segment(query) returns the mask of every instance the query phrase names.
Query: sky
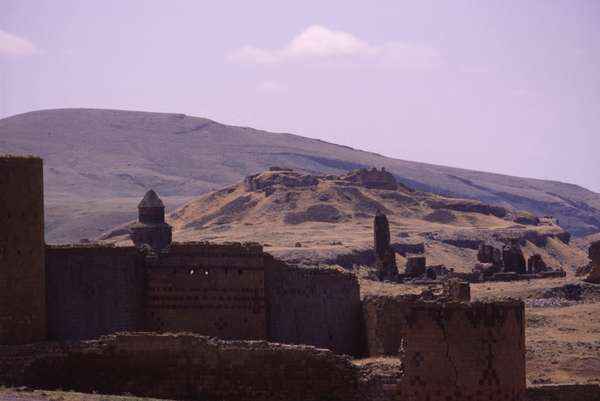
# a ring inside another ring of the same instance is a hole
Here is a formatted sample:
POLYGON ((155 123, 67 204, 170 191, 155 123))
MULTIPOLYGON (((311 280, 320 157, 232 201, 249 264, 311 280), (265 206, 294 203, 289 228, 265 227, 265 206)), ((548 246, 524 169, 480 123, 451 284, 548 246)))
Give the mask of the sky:
POLYGON ((402 159, 537 178, 576 183, 600 193, 600 0, 523 0, 315 1, 255 0, 251 1, 117 0, 87 1, 43 0, 0 0, 0 118, 44 108, 86 107, 184 113, 225 123, 312 137, 402 159))

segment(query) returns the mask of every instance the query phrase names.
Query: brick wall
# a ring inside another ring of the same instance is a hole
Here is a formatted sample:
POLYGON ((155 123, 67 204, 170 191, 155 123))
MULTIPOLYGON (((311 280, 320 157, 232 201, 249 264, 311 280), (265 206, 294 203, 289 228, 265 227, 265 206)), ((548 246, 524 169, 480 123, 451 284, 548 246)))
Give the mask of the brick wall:
POLYGON ((66 343, 44 343, 22 346, 0 347, 0 384, 23 385, 44 389, 60 389, 111 394, 130 393, 134 395, 176 399, 201 399, 207 401, 294 401, 298 400, 317 401, 355 401, 357 386, 356 369, 348 358, 312 347, 273 344, 261 341, 224 341, 190 334, 162 335, 143 333, 132 333, 107 336, 93 341, 66 343))
POLYGON ((356 277, 349 273, 331 269, 318 269, 289 267, 266 255, 266 286, 269 303, 269 341, 294 344, 307 344, 332 350, 338 353, 357 355, 361 353, 361 309, 359 287, 356 277))
POLYGON ((363 304, 368 348, 371 355, 392 354, 396 351, 403 361, 404 373, 402 382, 398 384, 396 390, 403 397, 416 401, 424 400, 435 401, 455 401, 466 400, 479 401, 522 400, 525 392, 525 360, 523 315, 524 307, 522 302, 512 300, 490 303, 444 303, 420 301, 406 298, 367 297, 363 304))
POLYGON ((0 313, 0 344, 25 343, 43 340, 46 335, 46 323, 44 245, 43 177, 42 160, 37 157, 0 157, 0 313))
POLYGON ((81 246, 48 246, 46 254, 48 309, 48 337, 54 340, 95 338, 101 335, 122 331, 139 330, 143 328, 144 263, 143 256, 135 247, 81 246))
POLYGON ((264 284, 264 255, 260 245, 226 244, 222 245, 204 244, 172 244, 167 253, 159 253, 155 259, 149 258, 147 268, 147 293, 146 312, 147 330, 163 332, 189 331, 206 335, 216 336, 223 339, 267 339, 267 323, 264 284))

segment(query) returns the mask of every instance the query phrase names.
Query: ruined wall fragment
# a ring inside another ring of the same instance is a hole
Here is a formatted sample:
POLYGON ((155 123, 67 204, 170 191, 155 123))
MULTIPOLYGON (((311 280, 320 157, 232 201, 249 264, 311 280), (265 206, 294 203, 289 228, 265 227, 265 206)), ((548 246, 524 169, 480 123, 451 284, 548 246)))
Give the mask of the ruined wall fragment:
POLYGON ((274 344, 261 341, 226 341, 190 334, 177 334, 121 333, 86 342, 43 343, 12 347, 0 347, 0 385, 26 385, 34 388, 74 390, 88 393, 117 394, 129 393, 134 395, 170 399, 199 399, 207 401, 282 401, 307 400, 356 401, 356 370, 348 358, 314 347, 274 344))
POLYGON ((525 338, 523 318, 524 308, 522 301, 510 300, 488 303, 451 302, 447 303, 416 300, 406 297, 366 297, 363 305, 369 355, 391 354, 395 349, 403 362, 404 376, 401 384, 396 387, 403 397, 414 401, 427 400, 431 401, 462 400, 484 401, 505 399, 522 400, 525 392, 525 338))

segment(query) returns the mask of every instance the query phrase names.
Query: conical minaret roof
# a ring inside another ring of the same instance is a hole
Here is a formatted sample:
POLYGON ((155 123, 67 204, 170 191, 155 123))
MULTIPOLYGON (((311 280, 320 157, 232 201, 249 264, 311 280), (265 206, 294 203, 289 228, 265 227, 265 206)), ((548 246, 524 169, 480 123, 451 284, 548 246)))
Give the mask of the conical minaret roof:
POLYGON ((150 189, 151 190, 147 191, 140 203, 139 202, 138 208, 153 208, 160 207, 164 208, 164 205, 162 201, 154 190, 150 189))

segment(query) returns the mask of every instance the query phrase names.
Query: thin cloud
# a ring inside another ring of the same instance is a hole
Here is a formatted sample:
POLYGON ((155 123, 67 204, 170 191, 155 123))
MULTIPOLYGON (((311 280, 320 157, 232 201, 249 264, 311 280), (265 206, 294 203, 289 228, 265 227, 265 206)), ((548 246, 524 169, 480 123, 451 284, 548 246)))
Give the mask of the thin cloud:
POLYGON ((401 65, 418 68, 431 67, 440 64, 441 57, 436 50, 425 46, 409 43, 391 42, 378 45, 372 45, 350 33, 337 30, 332 30, 316 24, 308 27, 289 41, 284 47, 277 49, 267 49, 251 45, 246 45, 236 50, 229 55, 229 59, 236 62, 260 64, 277 64, 308 60, 328 59, 359 58, 371 60, 384 65, 401 65))
POLYGON ((0 55, 29 55, 38 53, 39 51, 34 43, 25 38, 20 37, 0 29, 0 55))

